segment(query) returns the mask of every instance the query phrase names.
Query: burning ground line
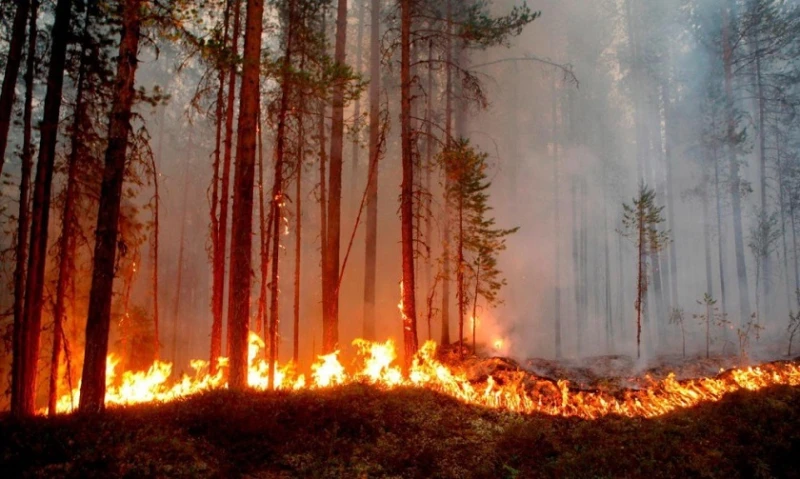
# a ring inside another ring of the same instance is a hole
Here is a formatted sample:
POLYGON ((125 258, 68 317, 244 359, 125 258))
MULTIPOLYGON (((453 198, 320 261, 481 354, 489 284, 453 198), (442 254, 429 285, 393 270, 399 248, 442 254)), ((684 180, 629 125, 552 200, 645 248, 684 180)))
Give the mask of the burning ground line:
MULTIPOLYGON (((521 370, 491 375, 484 381, 471 382, 464 371, 456 371, 435 359, 436 343, 428 341, 418 352, 406 376, 395 363, 397 356, 395 346, 391 340, 382 343, 356 339, 353 344, 357 347, 359 370, 349 374, 339 360, 338 351, 318 358, 309 377, 296 373, 294 364, 276 365, 275 386, 282 390, 321 389, 360 382, 386 389, 401 387, 426 388, 452 397, 468 404, 526 414, 534 413, 591 419, 613 414, 630 417, 654 417, 702 403, 717 401, 726 394, 744 389, 753 391, 776 385, 800 386, 800 365, 788 362, 769 363, 756 367, 727 370, 714 377, 679 381, 672 374, 639 390, 625 390, 616 394, 571 389, 568 381, 543 379, 521 370)), ((106 404, 110 406, 172 401, 208 390, 227 387, 223 373, 228 361, 222 358, 216 375, 208 374, 208 361, 191 360, 194 376, 184 375, 172 385, 168 385, 172 370, 172 363, 157 361, 146 371, 117 373, 119 359, 112 354, 107 359, 107 381, 106 404)), ((265 343, 258 335, 250 333, 248 383, 255 390, 267 390, 269 363, 258 355, 265 343)), ((59 413, 72 412, 78 403, 79 387, 61 397, 56 406, 59 413)))

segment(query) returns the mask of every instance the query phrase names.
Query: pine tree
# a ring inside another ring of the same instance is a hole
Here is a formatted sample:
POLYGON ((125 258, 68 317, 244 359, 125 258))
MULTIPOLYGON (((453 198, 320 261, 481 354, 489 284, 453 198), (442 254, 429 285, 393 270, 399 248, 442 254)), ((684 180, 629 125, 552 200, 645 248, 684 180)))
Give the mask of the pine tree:
POLYGON ((622 222, 623 228, 619 233, 632 241, 637 251, 636 298, 635 302, 637 339, 637 358, 641 356, 642 313, 648 287, 648 280, 647 261, 666 247, 669 241, 669 233, 665 231, 660 231, 659 227, 665 220, 662 214, 664 206, 657 206, 655 191, 647 186, 642 182, 639 187, 638 195, 632 199, 632 205, 623 204, 623 215, 622 222))
POLYGON ((468 304, 472 302, 473 350, 475 345, 475 329, 478 297, 483 298, 488 308, 499 302, 498 293, 506 283, 498 269, 497 255, 504 250, 506 237, 516 232, 519 228, 505 229, 496 228, 494 218, 490 216, 491 208, 488 204, 490 185, 487 174, 487 155, 474 149, 467 140, 461 139, 443 151, 439 158, 448 174, 446 197, 449 206, 454 213, 456 281, 459 312, 459 343, 463 355, 464 325, 468 304), (471 297, 468 289, 474 291, 471 297), (474 283, 472 288, 467 286, 474 283))

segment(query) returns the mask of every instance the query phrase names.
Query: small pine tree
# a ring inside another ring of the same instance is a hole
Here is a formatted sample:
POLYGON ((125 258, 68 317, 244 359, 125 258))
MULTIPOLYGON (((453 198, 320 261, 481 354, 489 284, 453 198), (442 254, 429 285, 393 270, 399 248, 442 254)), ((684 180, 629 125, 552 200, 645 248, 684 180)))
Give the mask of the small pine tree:
POLYGON ((698 300, 697 303, 705 308, 705 312, 700 314, 693 315, 693 317, 701 322, 705 327, 706 353, 706 358, 710 358, 711 326, 714 325, 720 327, 726 327, 729 323, 724 314, 719 313, 716 306, 717 300, 712 297, 709 293, 704 293, 702 300, 698 300))
POLYGON ((637 358, 640 357, 641 341, 641 326, 642 312, 648 285, 647 258, 653 256, 664 249, 669 242, 669 232, 660 230, 659 227, 665 220, 662 214, 664 207, 656 204, 654 191, 641 181, 638 195, 632 199, 632 205, 623 204, 623 214, 621 235, 631 240, 637 248, 637 278, 635 308, 636 312, 637 342, 637 358))
POLYGON ((473 320, 472 324, 473 350, 475 345, 475 330, 478 298, 482 297, 489 308, 499 303, 498 293, 506 282, 497 266, 497 255, 506 248, 505 240, 507 236, 516 232, 519 228, 501 229, 496 227, 494 218, 490 216, 491 208, 488 204, 490 183, 487 178, 487 155, 474 149, 467 140, 461 139, 441 153, 440 160, 443 164, 449 180, 446 187, 446 199, 455 214, 457 280, 457 296, 459 303, 459 337, 463 352, 464 322, 466 309, 471 298, 473 320), (472 296, 467 293, 467 284, 474 284, 472 296))

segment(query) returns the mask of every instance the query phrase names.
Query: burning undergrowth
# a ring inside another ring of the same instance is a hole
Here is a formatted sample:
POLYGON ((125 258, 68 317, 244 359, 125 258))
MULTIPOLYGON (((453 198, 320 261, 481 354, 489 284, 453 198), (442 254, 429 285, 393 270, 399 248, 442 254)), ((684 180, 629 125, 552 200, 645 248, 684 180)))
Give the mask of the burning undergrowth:
MULTIPOLYGON (((728 370, 714 376, 680 380, 672 373, 659 377, 610 379, 606 382, 569 382, 566 375, 549 378, 533 373, 531 364, 523 366, 509 359, 472 357, 459 361, 460 354, 450 349, 437 352, 436 344, 428 341, 417 354, 405 375, 397 362, 397 354, 393 342, 372 342, 357 340, 353 343, 358 353, 355 362, 347 368, 340 362, 338 352, 319 357, 308 375, 298 374, 293 364, 277 365, 274 382, 276 389, 287 391, 322 390, 349 384, 366 384, 385 390, 407 387, 426 389, 449 396, 467 404, 524 414, 538 413, 594 419, 609 415, 636 417, 655 417, 705 402, 718 401, 726 394, 744 389, 755 390, 777 385, 800 385, 800 365, 793 362, 774 362, 755 367, 728 370)), ((106 403, 111 406, 153 402, 170 402, 206 391, 225 388, 225 360, 215 374, 210 374, 206 363, 198 360, 191 362, 196 374, 175 379, 171 378, 172 364, 157 361, 145 372, 117 372, 115 357, 109 356, 106 403)), ((268 389, 269 367, 261 352, 264 342, 255 334, 251 334, 248 380, 251 387, 258 390, 268 389)), ((79 399, 77 388, 57 402, 59 412, 70 412, 79 399)))

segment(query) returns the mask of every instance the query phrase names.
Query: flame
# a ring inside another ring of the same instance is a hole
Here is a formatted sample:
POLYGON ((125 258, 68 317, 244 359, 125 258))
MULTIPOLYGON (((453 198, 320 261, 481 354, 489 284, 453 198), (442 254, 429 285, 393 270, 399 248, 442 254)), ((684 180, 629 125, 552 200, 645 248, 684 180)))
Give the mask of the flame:
POLYGON ((493 348, 498 351, 502 350, 504 345, 504 340, 501 338, 497 339, 493 342, 493 348))
MULTIPOLYGON (((775 363, 723 372, 718 377, 679 381, 672 374, 660 381, 651 380, 646 388, 614 395, 602 392, 571 390, 567 380, 554 382, 536 377, 525 371, 507 371, 501 376, 496 375, 482 381, 471 381, 466 372, 443 364, 436 357, 436 343, 427 341, 414 357, 408 373, 404 376, 397 364, 397 351, 393 341, 378 342, 356 339, 353 343, 357 352, 354 372, 349 374, 339 359, 339 351, 318 357, 309 378, 296 374, 295 364, 289 363, 275 365, 275 389, 292 390, 308 388, 327 388, 355 382, 364 382, 388 389, 404 386, 427 388, 453 397, 470 404, 522 413, 541 413, 591 419, 613 414, 631 417, 654 417, 682 408, 691 407, 705 401, 716 401, 728 393, 743 389, 755 390, 778 384, 800 386, 800 365, 792 363, 775 363)), ((218 372, 210 375, 207 361, 195 360, 190 363, 194 373, 171 381, 172 363, 155 361, 147 371, 118 373, 120 358, 112 354, 107 357, 107 382, 106 405, 119 405, 170 401, 211 389, 228 387, 223 375, 228 363, 227 358, 220 358, 218 372)), ((264 390, 268 387, 268 362, 258 355, 264 347, 264 340, 251 331, 249 338, 249 360, 248 383, 252 388, 264 390)), ((72 411, 79 401, 79 387, 58 400, 57 411, 64 413, 72 411)), ((500 339, 494 342, 495 347, 503 345, 500 339)))

